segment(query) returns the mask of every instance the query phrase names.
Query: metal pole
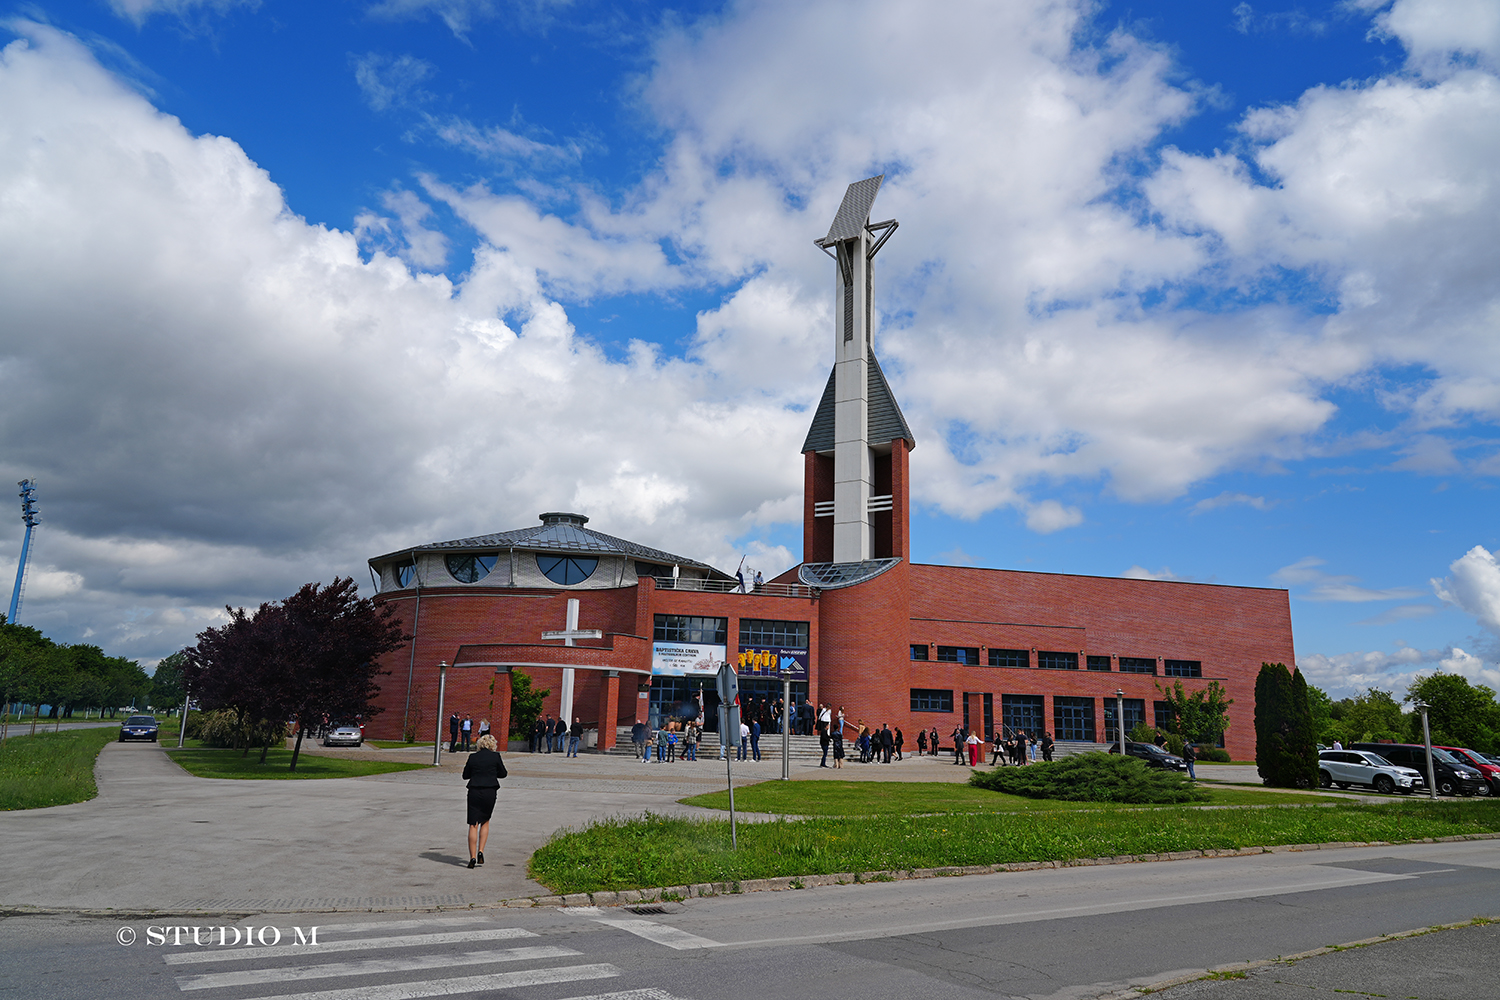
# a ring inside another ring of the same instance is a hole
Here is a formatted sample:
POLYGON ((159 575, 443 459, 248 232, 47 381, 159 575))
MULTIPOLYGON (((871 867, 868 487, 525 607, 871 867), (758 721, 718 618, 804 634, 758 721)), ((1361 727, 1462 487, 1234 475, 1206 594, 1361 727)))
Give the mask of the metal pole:
POLYGON ((447 666, 446 661, 440 661, 439 665, 440 675, 440 681, 438 697, 433 766, 440 766, 440 758, 444 720, 443 716, 445 691, 446 673, 447 666))
MULTIPOLYGON (((734 753, 726 751, 726 770, 731 818, 732 849, 737 850, 737 831, 731 763, 734 753)), ((726 720, 730 714, 726 711, 726 720)))
POLYGON ((782 729, 783 757, 782 780, 789 780, 789 731, 790 711, 789 707, 790 695, 790 675, 783 674, 783 712, 782 729))
POLYGON ((1117 736, 1121 755, 1124 756, 1126 752, 1125 745, 1126 741, 1125 738, 1123 708, 1123 699, 1124 693, 1122 689, 1117 689, 1117 710, 1116 714, 1117 736))
POLYGON ((1430 706, 1423 702, 1419 702, 1417 706, 1422 715, 1424 742, 1426 752, 1427 772, 1430 799, 1435 801, 1437 797, 1431 739, 1430 735, 1428 710, 1430 706))
POLYGON ((184 684, 184 694, 183 707, 181 715, 178 748, 180 749, 184 747, 185 732, 188 715, 190 708, 190 689, 184 684))

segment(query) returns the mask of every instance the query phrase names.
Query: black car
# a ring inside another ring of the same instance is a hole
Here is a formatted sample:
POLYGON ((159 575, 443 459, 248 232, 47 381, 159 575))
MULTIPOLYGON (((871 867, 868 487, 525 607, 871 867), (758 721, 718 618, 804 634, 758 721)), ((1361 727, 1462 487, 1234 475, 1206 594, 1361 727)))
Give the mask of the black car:
MULTIPOLYGON (((1441 795, 1475 795, 1487 790, 1487 784, 1480 772, 1462 763, 1444 751, 1435 747, 1432 751, 1434 786, 1441 795)), ((1353 743, 1349 749, 1374 753, 1397 765, 1412 768, 1425 776, 1427 772, 1427 752, 1425 746, 1413 744, 1353 743)))
MULTIPOLYGON (((1187 762, 1182 758, 1172 754, 1152 744, 1144 743, 1127 742, 1125 746, 1126 754, 1142 761, 1149 767, 1169 770, 1188 771, 1187 762)), ((1118 744, 1113 744, 1109 752, 1118 754, 1118 744)))
POLYGON ((145 715, 129 716, 122 725, 119 737, 120 742, 131 740, 140 740, 156 742, 158 737, 158 725, 153 716, 145 715))

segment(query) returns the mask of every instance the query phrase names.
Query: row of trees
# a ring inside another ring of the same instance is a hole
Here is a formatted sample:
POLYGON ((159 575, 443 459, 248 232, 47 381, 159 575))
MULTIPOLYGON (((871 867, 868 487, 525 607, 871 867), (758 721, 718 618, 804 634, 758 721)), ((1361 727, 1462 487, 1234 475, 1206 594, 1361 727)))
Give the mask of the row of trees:
POLYGON ((83 644, 71 645, 56 643, 35 628, 7 623, 0 614, 0 702, 6 715, 25 707, 33 716, 33 729, 44 705, 48 706, 47 719, 72 718, 77 713, 115 716, 122 707, 146 704, 152 690, 152 682, 137 662, 120 657, 109 657, 97 646, 83 644))
POLYGON ((1296 787, 1317 783, 1317 744, 1369 742, 1423 742, 1423 728, 1418 703, 1427 703, 1432 744, 1472 749, 1481 753, 1500 753, 1500 705, 1493 690, 1456 674, 1436 673, 1415 680, 1400 703, 1388 692, 1373 688, 1358 696, 1335 701, 1318 688, 1308 685, 1300 672, 1292 672, 1283 664, 1263 664, 1256 685, 1255 721, 1257 740, 1257 764, 1261 775, 1269 784, 1296 787))
POLYGON ((254 613, 228 607, 229 623, 200 633, 196 645, 182 652, 179 673, 184 690, 205 710, 231 711, 248 733, 274 734, 287 719, 300 722, 290 768, 295 769, 307 725, 325 720, 340 722, 369 717, 377 710, 370 703, 379 690, 377 657, 403 645, 407 640, 390 607, 377 608, 370 599, 360 599, 352 578, 337 578, 328 587, 310 582, 284 601, 262 604, 254 613))

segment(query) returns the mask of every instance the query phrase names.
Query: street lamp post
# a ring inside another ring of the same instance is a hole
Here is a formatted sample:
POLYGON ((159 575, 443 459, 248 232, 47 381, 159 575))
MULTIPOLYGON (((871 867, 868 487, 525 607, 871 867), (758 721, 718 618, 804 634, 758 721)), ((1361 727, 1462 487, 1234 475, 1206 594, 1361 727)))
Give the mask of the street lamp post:
POLYGON ((1426 757, 1429 797, 1434 800, 1437 798, 1434 769, 1432 747, 1429 725, 1429 710, 1431 706, 1420 700, 1415 706, 1421 713, 1426 757))
POLYGON ((783 708, 782 731, 783 741, 782 780, 789 780, 789 756, 790 688, 790 673, 783 671, 782 675, 783 697, 782 702, 783 708))
POLYGON ((1117 689, 1116 693, 1117 705, 1116 715, 1117 737, 1119 745, 1119 751, 1123 758, 1125 754, 1125 739, 1123 705, 1123 701, 1124 693, 1122 689, 1117 689))
POLYGON ((445 690, 447 661, 440 661, 439 665, 440 677, 435 736, 433 766, 439 766, 441 750, 445 690))

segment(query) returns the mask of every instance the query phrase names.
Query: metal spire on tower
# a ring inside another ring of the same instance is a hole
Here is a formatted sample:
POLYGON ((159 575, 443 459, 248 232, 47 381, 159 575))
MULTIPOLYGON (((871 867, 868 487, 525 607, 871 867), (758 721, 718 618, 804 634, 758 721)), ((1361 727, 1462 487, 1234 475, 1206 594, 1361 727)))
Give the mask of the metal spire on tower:
POLYGON ((26 527, 16 578, 7 618, 8 623, 15 624, 21 601, 24 582, 33 530, 40 520, 36 507, 34 479, 25 479, 19 482, 22 513, 22 520, 26 527))

